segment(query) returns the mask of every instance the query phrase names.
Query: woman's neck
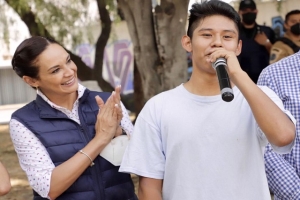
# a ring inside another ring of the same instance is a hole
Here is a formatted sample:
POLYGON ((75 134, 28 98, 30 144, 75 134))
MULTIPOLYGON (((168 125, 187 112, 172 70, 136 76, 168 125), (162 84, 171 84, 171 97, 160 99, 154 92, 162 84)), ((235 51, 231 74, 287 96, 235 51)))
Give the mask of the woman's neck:
POLYGON ((63 95, 55 94, 51 95, 51 94, 46 95, 43 93, 50 101, 58 106, 65 108, 71 111, 72 111, 73 107, 74 104, 78 96, 78 92, 77 91, 70 94, 63 95))

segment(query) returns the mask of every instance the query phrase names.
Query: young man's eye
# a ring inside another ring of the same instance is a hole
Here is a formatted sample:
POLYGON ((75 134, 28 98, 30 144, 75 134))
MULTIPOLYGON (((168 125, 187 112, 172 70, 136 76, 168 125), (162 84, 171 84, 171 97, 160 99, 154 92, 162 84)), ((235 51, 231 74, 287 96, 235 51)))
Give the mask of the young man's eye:
POLYGON ((210 37, 212 35, 210 34, 202 34, 202 36, 206 37, 210 37))
POLYGON ((233 37, 231 36, 227 35, 229 36, 224 36, 224 38, 229 39, 233 37))

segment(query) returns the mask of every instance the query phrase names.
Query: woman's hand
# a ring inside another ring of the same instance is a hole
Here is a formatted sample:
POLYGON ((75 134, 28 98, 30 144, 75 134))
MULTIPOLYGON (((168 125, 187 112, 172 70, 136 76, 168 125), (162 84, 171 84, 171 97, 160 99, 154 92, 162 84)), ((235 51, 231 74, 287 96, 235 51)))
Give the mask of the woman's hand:
POLYGON ((123 116, 122 117, 122 112, 120 104, 120 90, 122 89, 118 85, 107 100, 106 103, 98 96, 96 96, 96 101, 99 107, 99 112, 97 118, 97 120, 95 126, 96 134, 95 138, 96 137, 107 142, 107 143, 111 141, 112 138, 116 136, 118 127, 123 116))

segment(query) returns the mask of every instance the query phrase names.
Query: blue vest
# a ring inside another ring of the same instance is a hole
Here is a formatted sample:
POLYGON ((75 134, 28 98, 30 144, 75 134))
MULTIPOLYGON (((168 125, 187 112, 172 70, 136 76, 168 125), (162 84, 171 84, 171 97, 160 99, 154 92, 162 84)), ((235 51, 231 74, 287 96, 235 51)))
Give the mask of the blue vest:
MULTIPOLYGON (((45 147, 49 154, 55 166, 57 166, 66 161, 77 153, 81 149, 85 147, 95 134, 95 129, 94 127, 99 108, 95 100, 95 96, 98 95, 105 101, 110 95, 110 93, 103 93, 90 91, 86 89, 83 96, 79 100, 79 106, 78 111, 81 125, 70 119, 63 113, 53 108, 38 95, 35 101, 33 101, 12 114, 12 118, 17 120, 35 134, 45 147)), ((94 161, 95 165, 87 168, 79 178, 62 194, 56 199, 59 200, 119 200, 136 200, 137 198, 134 192, 134 186, 129 174, 121 173, 118 172, 119 167, 113 165, 98 155, 94 161)), ((39 200, 44 199, 34 192, 34 200, 39 200)))

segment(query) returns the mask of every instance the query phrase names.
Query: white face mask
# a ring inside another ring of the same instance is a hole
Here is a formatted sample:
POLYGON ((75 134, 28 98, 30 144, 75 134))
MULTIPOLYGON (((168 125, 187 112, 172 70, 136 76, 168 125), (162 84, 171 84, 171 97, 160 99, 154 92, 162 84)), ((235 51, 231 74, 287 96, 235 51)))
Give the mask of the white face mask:
POLYGON ((99 155, 111 163, 115 166, 120 166, 124 153, 129 142, 129 136, 125 135, 122 135, 115 137, 102 151, 99 155))

